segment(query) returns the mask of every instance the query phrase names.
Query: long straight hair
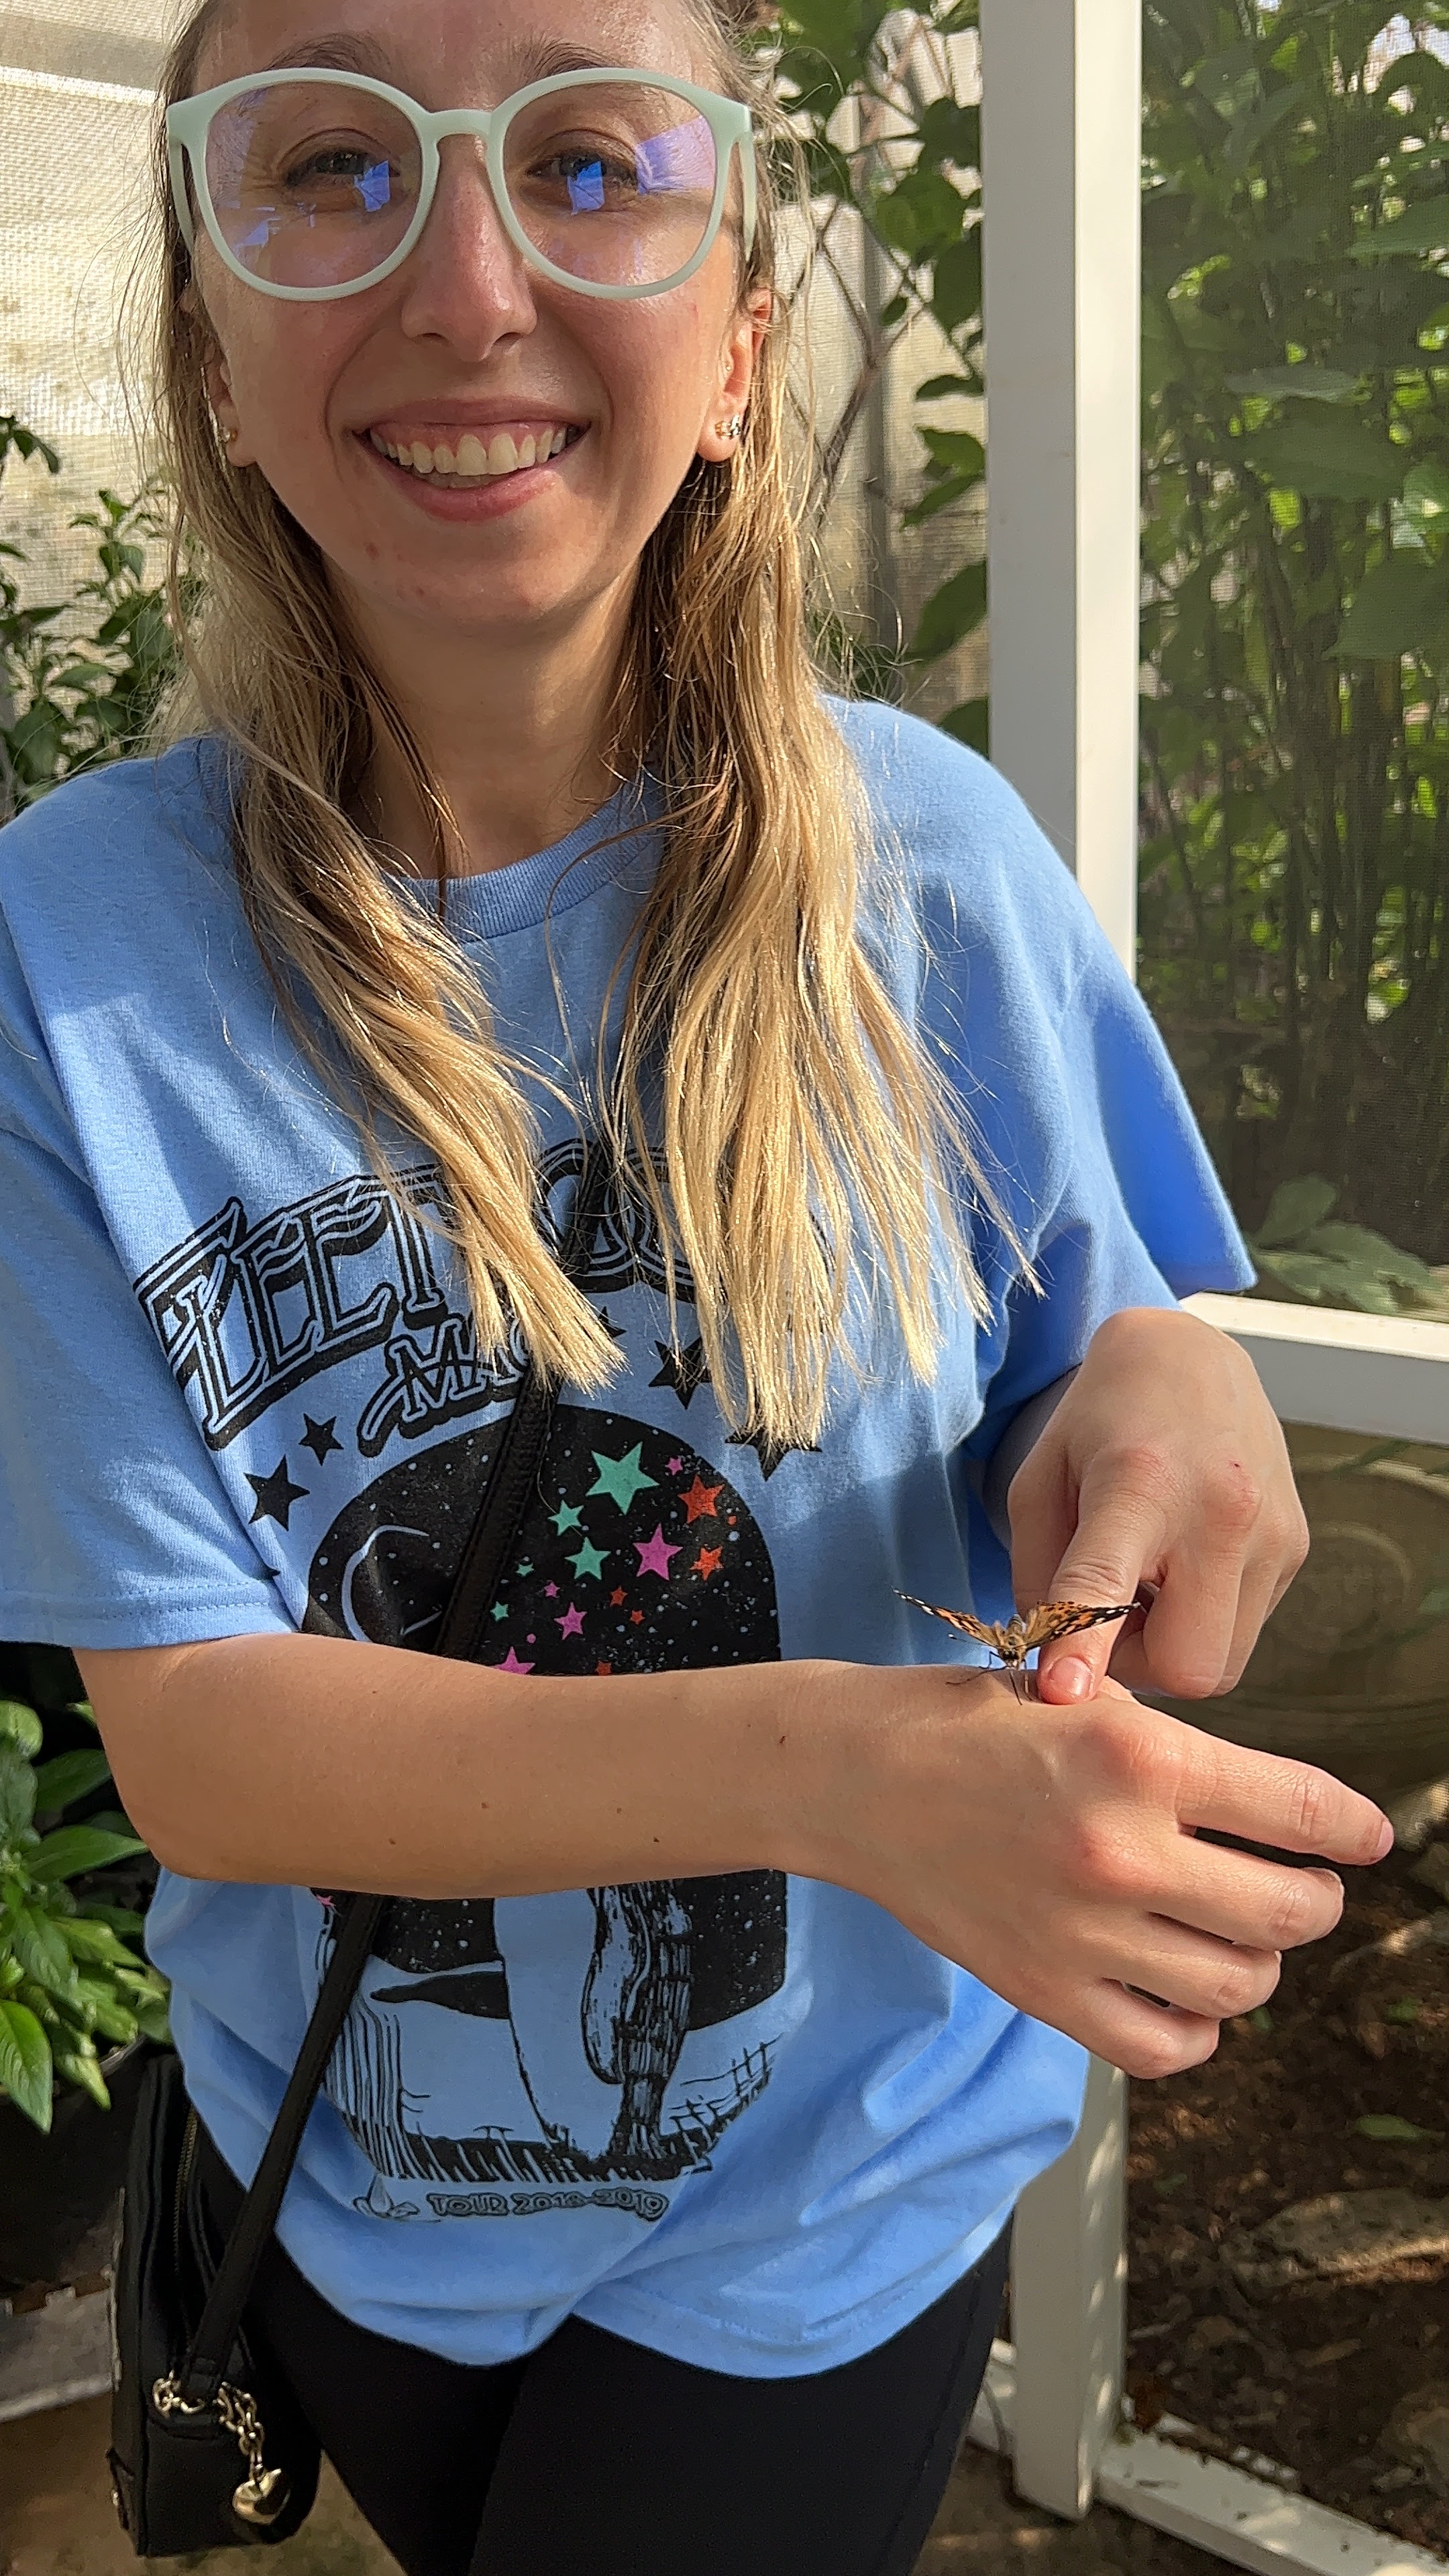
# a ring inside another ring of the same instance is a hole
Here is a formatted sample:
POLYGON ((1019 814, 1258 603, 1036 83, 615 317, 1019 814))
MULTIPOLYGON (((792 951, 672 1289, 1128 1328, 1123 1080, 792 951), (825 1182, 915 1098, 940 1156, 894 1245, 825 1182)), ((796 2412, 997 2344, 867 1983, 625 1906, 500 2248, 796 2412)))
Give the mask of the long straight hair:
MULTIPOLYGON (((962 1112, 892 1001, 860 928, 873 834, 863 789, 823 698, 808 646, 800 531, 801 483, 789 454, 785 318, 777 295, 738 452, 727 466, 696 460, 642 554, 604 749, 622 778, 646 768, 662 792, 662 861, 639 920, 615 1064, 601 1067, 596 1113, 630 1185, 649 1202, 676 1282, 686 1269, 705 1361, 729 1424, 780 1445, 818 1441, 837 1354, 858 1374, 868 1364, 854 1318, 885 1303, 913 1373, 935 1374, 946 1303, 985 1307, 961 1206, 988 1196, 962 1112)), ((545 1371, 594 1391, 620 1362, 588 1300, 564 1277, 537 1220, 537 1123, 471 966, 448 933, 445 894, 455 829, 422 747, 350 631, 321 553, 255 468, 229 468, 205 390, 213 339, 170 197, 163 111, 195 88, 199 60, 228 0, 202 0, 173 44, 163 75, 155 154, 154 428, 176 505, 170 590, 186 676, 163 721, 166 739, 209 728, 233 749, 235 866, 247 918, 295 1034, 356 1120, 376 1165, 401 1189, 380 1138, 387 1121, 417 1140, 440 1167, 483 1355, 496 1354, 514 1317, 545 1371), (433 825, 442 895, 433 919, 380 857, 350 814, 380 732, 392 738, 433 825)), ((708 0, 682 0, 721 91, 749 102, 764 133, 760 221, 739 289, 775 288, 780 202, 776 173, 791 151, 788 129, 708 0)))

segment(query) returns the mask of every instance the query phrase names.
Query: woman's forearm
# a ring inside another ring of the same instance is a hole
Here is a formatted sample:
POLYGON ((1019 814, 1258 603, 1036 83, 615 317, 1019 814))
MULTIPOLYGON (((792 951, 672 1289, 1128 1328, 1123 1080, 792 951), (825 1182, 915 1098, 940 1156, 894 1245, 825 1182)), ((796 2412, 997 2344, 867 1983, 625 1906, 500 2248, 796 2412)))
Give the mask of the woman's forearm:
POLYGON ((426 1898, 503 1895, 792 1864, 792 1772, 822 1666, 781 1664, 587 1680, 512 1676, 406 1650, 305 1636, 254 1636, 165 1649, 83 1654, 80 1659, 121 1794, 137 1830, 169 1868, 200 1879, 334 1886, 426 1898))

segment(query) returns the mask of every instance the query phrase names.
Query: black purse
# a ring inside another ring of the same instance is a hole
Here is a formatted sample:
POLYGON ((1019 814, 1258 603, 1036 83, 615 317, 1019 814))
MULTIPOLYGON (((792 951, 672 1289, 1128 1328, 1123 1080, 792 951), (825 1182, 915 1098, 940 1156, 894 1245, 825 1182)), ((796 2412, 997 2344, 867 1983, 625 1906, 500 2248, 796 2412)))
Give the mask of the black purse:
MULTIPOLYGON (((160 2055, 146 2071, 130 2150, 112 2302, 113 2396, 110 2465, 116 2511, 138 2557, 282 2543, 297 2531, 315 2500, 321 2449, 285 2381, 248 2342, 244 2313, 315 2101, 377 1934, 388 1898, 355 1894, 338 1899, 338 1935, 275 2123, 228 2240, 216 2246, 195 2182, 198 2125, 175 2054, 160 2055)), ((553 1410, 553 1396, 530 1359, 432 1651, 472 1661, 538 1477, 553 1410)), ((602 1208, 609 1164, 603 1156, 581 1184, 562 1265, 574 1276, 602 1208)))

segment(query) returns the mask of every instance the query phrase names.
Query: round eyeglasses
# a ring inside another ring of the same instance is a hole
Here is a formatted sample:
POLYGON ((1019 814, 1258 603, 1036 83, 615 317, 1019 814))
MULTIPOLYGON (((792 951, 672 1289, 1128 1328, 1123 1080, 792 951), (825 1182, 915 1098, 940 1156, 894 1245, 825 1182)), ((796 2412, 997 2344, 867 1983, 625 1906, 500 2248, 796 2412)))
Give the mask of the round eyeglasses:
POLYGON ((741 239, 748 256, 756 226, 756 174, 749 109, 682 80, 625 68, 566 72, 529 84, 495 108, 428 112, 403 92, 370 78, 321 68, 267 72, 237 79, 176 103, 167 113, 172 190, 188 251, 197 245, 187 165, 201 219, 222 260, 239 278, 266 294, 294 300, 325 300, 360 292, 393 274, 417 244, 436 193, 442 139, 467 134, 483 142, 494 201, 508 236, 529 266, 576 291, 599 298, 629 299, 658 294, 689 279, 706 259, 724 219, 732 153, 739 154, 741 239))

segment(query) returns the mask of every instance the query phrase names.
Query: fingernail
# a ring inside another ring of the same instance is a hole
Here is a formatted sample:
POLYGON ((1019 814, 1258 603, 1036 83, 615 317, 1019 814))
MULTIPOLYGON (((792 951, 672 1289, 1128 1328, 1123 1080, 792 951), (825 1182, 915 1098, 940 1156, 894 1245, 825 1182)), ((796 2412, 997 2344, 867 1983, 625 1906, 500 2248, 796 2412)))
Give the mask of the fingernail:
POLYGON ((1385 1859, 1393 1849, 1395 1841, 1395 1832, 1392 1824, 1386 1817, 1382 1824, 1382 1831, 1374 1853, 1374 1859, 1376 1863, 1385 1859))
POLYGON ((1067 1657, 1053 1664, 1050 1669, 1054 1690, 1068 1699, 1084 1699, 1095 1694, 1096 1679, 1092 1666, 1080 1657, 1067 1657))

